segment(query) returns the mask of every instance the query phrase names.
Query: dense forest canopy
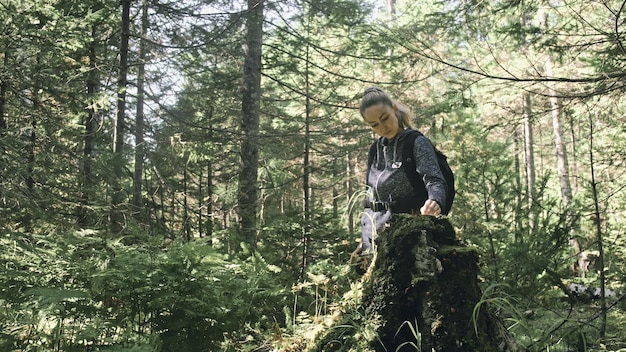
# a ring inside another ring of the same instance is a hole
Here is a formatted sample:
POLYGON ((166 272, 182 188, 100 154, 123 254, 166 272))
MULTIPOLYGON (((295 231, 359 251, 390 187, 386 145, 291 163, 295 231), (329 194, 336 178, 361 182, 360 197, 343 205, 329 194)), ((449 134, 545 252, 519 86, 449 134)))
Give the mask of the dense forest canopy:
POLYGON ((457 193, 450 219, 464 241, 480 250, 483 286, 500 305, 514 335, 532 351, 626 350, 624 299, 626 272, 626 103, 626 0, 560 1, 261 0, 110 1, 4 0, 0 2, 0 276, 0 350, 30 351, 137 350, 174 351, 301 350, 336 309, 346 311, 346 297, 357 290, 358 276, 346 264, 360 236, 360 215, 368 145, 376 138, 359 116, 358 105, 364 88, 377 85, 412 110, 416 126, 445 152, 456 175, 457 193), (565 294, 572 284, 598 292, 584 299, 565 294))

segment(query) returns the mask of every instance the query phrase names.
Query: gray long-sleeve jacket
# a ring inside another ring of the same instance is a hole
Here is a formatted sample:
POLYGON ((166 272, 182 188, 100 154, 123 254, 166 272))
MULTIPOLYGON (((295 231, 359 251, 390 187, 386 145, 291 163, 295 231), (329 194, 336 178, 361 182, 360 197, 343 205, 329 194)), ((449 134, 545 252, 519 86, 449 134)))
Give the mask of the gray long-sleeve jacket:
MULTIPOLYGON (((402 154, 405 140, 411 130, 406 129, 391 140, 383 137, 379 138, 376 147, 376 153, 368 174, 367 184, 368 188, 368 201, 390 203, 416 197, 414 190, 401 164, 404 159, 402 154)), ((418 136, 415 140, 413 151, 417 171, 423 178, 429 198, 438 202, 442 209, 445 207, 447 186, 438 164, 434 149, 430 141, 425 136, 418 136)))
MULTIPOLYGON (((393 212, 407 212, 407 204, 416 213, 427 199, 419 199, 406 173, 402 168, 402 163, 405 159, 402 154, 404 143, 411 131, 407 129, 391 140, 381 137, 376 144, 375 155, 368 173, 365 209, 362 218, 362 247, 364 251, 371 250, 372 240, 390 218, 393 212), (394 204, 401 204, 400 211, 394 208, 394 204), (375 204, 383 204, 381 209, 375 204)), ((442 209, 445 207, 447 186, 440 169, 434 149, 430 141, 425 136, 421 135, 415 139, 413 147, 413 156, 415 160, 416 170, 422 176, 429 199, 437 201, 442 209)))

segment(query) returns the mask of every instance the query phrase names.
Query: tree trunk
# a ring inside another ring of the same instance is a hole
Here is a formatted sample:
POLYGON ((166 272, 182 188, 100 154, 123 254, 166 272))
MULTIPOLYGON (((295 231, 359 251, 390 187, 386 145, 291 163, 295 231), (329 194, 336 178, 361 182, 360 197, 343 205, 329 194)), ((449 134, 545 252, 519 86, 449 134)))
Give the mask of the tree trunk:
POLYGON ((189 174, 188 170, 189 166, 189 153, 185 151, 183 162, 184 160, 183 175, 183 204, 182 229, 185 241, 189 242, 192 238, 191 233, 190 223, 189 206, 189 191, 188 187, 189 181, 189 174))
MULTIPOLYGON (((571 175, 580 175, 577 159, 578 161, 577 152, 577 140, 575 128, 576 124, 572 116, 568 116, 568 139, 571 146, 571 157, 572 155, 571 164, 571 175)), ((574 177, 572 181, 573 181, 573 186, 572 184, 573 189, 572 193, 577 193, 579 188, 578 177, 574 177)))
MULTIPOLYGON (((570 181, 567 152, 563 140, 563 136, 561 124, 561 111, 559 101, 555 91, 552 87, 549 87, 549 92, 552 116, 556 154, 557 158, 557 168, 560 185, 563 204, 566 208, 570 203, 572 199, 572 191, 570 181)), ((549 77, 553 77, 552 68, 552 61, 550 57, 546 57, 545 62, 546 75, 549 77)))
MULTIPOLYGON (((311 231, 311 190, 310 179, 311 167, 310 163, 311 141, 310 136, 311 114, 310 87, 309 79, 310 77, 309 45, 307 45, 305 51, 305 94, 305 126, 303 166, 303 223, 304 221, 302 243, 303 247, 300 278, 304 280, 308 262, 311 231)), ((307 36, 311 34, 307 23, 307 36)), ((309 15, 311 11, 309 8, 309 15)))
POLYGON ((111 207, 111 231, 115 234, 121 232, 123 223, 123 218, 121 206, 123 200, 121 183, 123 172, 124 160, 123 153, 125 126, 125 117, 128 63, 128 59, 130 28, 130 14, 131 0, 122 0, 122 19, 121 24, 122 28, 119 53, 120 53, 117 102, 117 112, 114 131, 113 150, 114 159, 113 164, 112 194, 111 207))
POLYGON ((377 256, 373 265, 364 277, 362 298, 359 310, 363 315, 357 323, 365 325, 361 330, 375 329, 376 334, 371 334, 369 339, 351 337, 342 330, 349 322, 339 320, 320 341, 319 350, 325 351, 346 350, 466 352, 517 351, 523 350, 506 330, 499 318, 492 313, 486 303, 481 302, 482 296, 477 275, 479 271, 477 251, 461 244, 457 239, 453 228, 448 219, 424 216, 397 215, 392 218, 391 225, 376 241, 377 256))
MULTIPOLYGON (((576 221, 575 215, 569 207, 573 197, 570 178, 567 153, 563 137, 561 121, 561 110, 558 97, 556 95, 556 91, 550 85, 548 89, 550 99, 553 129, 557 162, 557 169, 560 185, 563 206, 565 210, 570 233, 570 245, 578 241, 575 237, 575 229, 574 225, 576 221)), ((547 77, 553 77, 552 64, 551 58, 548 55, 545 60, 545 69, 547 77)), ((577 260, 581 255, 580 245, 573 247, 576 252, 577 260)), ((585 275, 584 267, 580 267, 581 273, 585 275)))
POLYGON ((135 136, 134 175, 133 173, 133 202, 134 210, 140 217, 144 211, 143 207, 142 186, 145 151, 144 132, 144 101, 145 97, 144 92, 146 53, 146 42, 147 30, 149 25, 148 20, 148 7, 147 0, 142 0, 142 6, 141 29, 141 35, 139 47, 139 58, 137 82, 137 104, 136 111, 135 136))
POLYGON ((209 243, 211 243, 213 234, 214 219, 213 208, 213 170, 212 161, 210 157, 207 161, 207 180, 206 211, 207 215, 206 228, 206 236, 208 237, 209 243))
POLYGON ((393 20, 393 16, 395 16, 396 12, 396 0, 387 0, 388 9, 389 17, 390 15, 390 20, 393 20))
POLYGON ((94 186, 93 173, 92 168, 93 164, 94 136, 97 126, 97 116, 95 104, 96 96, 98 89, 98 83, 96 45, 96 26, 92 26, 91 33, 91 42, 89 46, 89 66, 90 72, 87 81, 87 90, 89 101, 88 113, 84 123, 83 153, 82 157, 80 175, 80 203, 77 213, 77 221, 81 226, 85 226, 89 225, 88 212, 88 205, 92 202, 94 186))
POLYGON ((522 209, 524 209, 523 192, 522 193, 523 186, 521 174, 521 168, 520 155, 522 155, 519 129, 516 125, 513 132, 514 154, 515 176, 515 216, 514 214, 515 222, 514 235, 515 243, 520 243, 523 239, 521 230, 523 227, 522 209))
POLYGON ((534 229, 535 217, 533 212, 534 204, 536 200, 534 190, 536 181, 534 155, 534 145, 532 117, 531 100, 529 93, 523 93, 523 114, 524 118, 525 162, 527 187, 528 217, 529 233, 534 229))
POLYGON ((242 121, 241 126, 242 130, 241 153, 242 162, 239 180, 238 202, 240 219, 240 229, 245 241, 249 244, 252 250, 256 247, 256 236, 257 188, 260 110, 261 54, 263 26, 263 0, 248 0, 246 54, 244 68, 244 80, 242 100, 242 121))
MULTIPOLYGON (((29 194, 33 194, 35 184, 34 173, 36 158, 37 126, 37 122, 39 111, 41 108, 41 102, 39 92, 41 89, 40 75, 35 75, 32 94, 32 111, 29 131, 27 130, 28 135, 26 135, 26 155, 27 153, 26 166, 27 170, 26 177, 26 184, 29 194)), ((32 216, 30 212, 26 212, 22 220, 23 225, 28 232, 32 231, 32 216)), ((35 72, 40 72, 41 64, 41 55, 37 54, 35 61, 35 72)))
POLYGON ((198 203, 197 208, 198 224, 197 222, 198 230, 198 235, 201 239, 204 234, 204 219, 203 204, 205 199, 203 185, 203 172, 202 167, 197 168, 199 172, 198 181, 198 197, 197 195, 198 203))
MULTIPOLYGON (((8 85, 7 79, 3 78, 0 82, 0 140, 3 140, 6 134, 8 126, 5 116, 7 99, 8 85)), ((3 175, 7 174, 7 169, 6 165, 5 158, 6 153, 4 144, 0 142, 0 174, 3 175)), ((9 54, 7 49, 3 53, 2 71, 8 70, 9 58, 9 54)), ((0 206, 5 207, 7 203, 6 197, 3 196, 0 202, 0 206)), ((3 179, 4 178, 0 177, 0 187, 3 187, 2 183, 4 183, 3 179)))
MULTIPOLYGON (((346 175, 345 180, 346 178, 346 184, 345 188, 347 191, 347 197, 346 201, 349 206, 352 207, 351 200, 354 191, 352 186, 353 184, 352 180, 354 176, 353 171, 351 166, 352 160, 349 151, 346 151, 346 175)), ((354 212, 350 210, 348 213, 348 232, 351 237, 354 237, 355 232, 354 219, 354 212)))
MULTIPOLYGON (((32 110, 33 114, 31 116, 30 126, 28 135, 26 136, 27 140, 27 171, 26 182, 28 191, 32 194, 34 187, 34 177, 35 155, 37 136, 36 132, 37 130, 37 124, 38 112, 41 108, 41 103, 39 93, 41 84, 36 79, 34 90, 33 88, 32 101, 33 105, 32 110)), ((38 55, 36 60, 37 64, 37 70, 39 70, 41 58, 38 55)))
POLYGON ((591 179, 591 185, 594 203, 594 212, 596 232, 596 240, 599 254, 598 261, 598 270, 600 274, 600 290, 601 310, 600 314, 601 318, 599 332, 602 343, 605 343, 605 338, 607 322, 607 304, 605 290, 606 276, 604 264, 603 237, 601 227, 601 219, 597 186, 594 164, 595 161, 594 156, 593 121, 591 116, 590 119, 590 129, 589 133, 590 139, 589 156, 591 179))
MULTIPOLYGON (((2 79, 0 86, 0 135, 2 135, 8 127, 5 117, 6 106, 6 102, 8 87, 7 79, 2 79)), ((9 53, 5 50, 3 57, 3 70, 7 70, 9 63, 9 53)))

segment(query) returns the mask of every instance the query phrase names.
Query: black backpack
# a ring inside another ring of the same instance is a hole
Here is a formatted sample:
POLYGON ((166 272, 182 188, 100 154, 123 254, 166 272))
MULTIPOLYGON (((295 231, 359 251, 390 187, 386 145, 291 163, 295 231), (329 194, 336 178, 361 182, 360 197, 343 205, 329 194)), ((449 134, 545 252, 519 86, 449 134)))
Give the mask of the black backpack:
MULTIPOLYGON (((403 159, 402 166, 417 195, 427 195, 423 179, 416 171, 416 164, 413 155, 413 148, 416 137, 424 135, 417 130, 413 130, 406 138, 402 153, 403 159)), ((445 209, 441 210, 443 215, 447 215, 451 209, 455 195, 455 188, 454 175, 448 163, 446 156, 433 145, 440 169, 447 184, 446 203, 445 209)), ((373 162, 378 142, 374 142, 371 146, 368 155, 368 173, 373 162)))

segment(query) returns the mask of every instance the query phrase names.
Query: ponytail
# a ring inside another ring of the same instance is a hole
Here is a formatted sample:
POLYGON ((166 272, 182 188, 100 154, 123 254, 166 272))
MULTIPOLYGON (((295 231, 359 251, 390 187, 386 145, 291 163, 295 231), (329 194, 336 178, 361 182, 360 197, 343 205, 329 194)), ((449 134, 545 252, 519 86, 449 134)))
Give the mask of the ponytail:
POLYGON ((411 112, 407 107, 392 100, 388 94, 378 87, 369 87, 364 91, 360 106, 360 112, 362 116, 365 110, 370 107, 381 104, 392 108, 396 107, 398 111, 396 115, 400 126, 403 129, 409 128, 414 129, 411 119, 411 112))
POLYGON ((397 110, 397 115, 396 113, 399 123, 399 125, 404 129, 408 128, 412 129, 416 129, 415 128, 411 120, 411 112, 408 107, 405 106, 396 102, 397 110))

